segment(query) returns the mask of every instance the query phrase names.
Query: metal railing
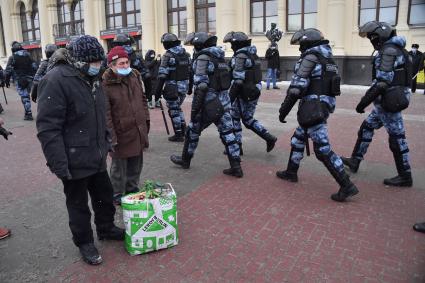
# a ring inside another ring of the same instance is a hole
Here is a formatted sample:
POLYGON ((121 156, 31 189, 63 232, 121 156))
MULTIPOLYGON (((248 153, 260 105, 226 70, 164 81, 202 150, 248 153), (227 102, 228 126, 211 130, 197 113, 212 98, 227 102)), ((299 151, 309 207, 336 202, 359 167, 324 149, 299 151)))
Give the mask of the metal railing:
POLYGON ((84 22, 78 22, 74 23, 70 22, 72 23, 58 24, 54 24, 53 27, 53 35, 56 37, 64 37, 84 34, 84 22))

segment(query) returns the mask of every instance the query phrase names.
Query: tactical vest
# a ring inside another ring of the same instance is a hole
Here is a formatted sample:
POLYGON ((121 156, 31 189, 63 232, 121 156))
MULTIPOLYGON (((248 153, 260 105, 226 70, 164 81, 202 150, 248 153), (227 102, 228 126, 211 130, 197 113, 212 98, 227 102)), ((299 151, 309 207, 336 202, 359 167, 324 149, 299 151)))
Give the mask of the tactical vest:
POLYGON ((16 54, 13 55, 14 65, 14 71, 18 77, 33 76, 34 74, 33 65, 32 67, 33 62, 29 55, 24 56, 20 56, 16 54))
POLYGON ((188 80, 189 78, 190 59, 187 53, 178 54, 174 54, 168 51, 167 52, 170 56, 170 57, 175 59, 175 70, 171 70, 169 73, 169 78, 170 80, 181 81, 188 80))
MULTIPOLYGON (((395 44, 388 43, 384 45, 385 46, 381 49, 382 51, 385 47, 390 46, 394 47, 397 51, 397 57, 401 55, 403 55, 404 59, 404 64, 400 66, 393 70, 394 74, 394 76, 390 86, 402 86, 409 87, 412 77, 412 64, 413 64, 407 50, 395 44)), ((376 80, 376 69, 375 60, 373 60, 372 65, 372 80, 376 80)))
POLYGON ((209 87, 215 89, 216 91, 220 91, 229 90, 231 83, 231 76, 230 69, 224 58, 217 58, 212 52, 201 50, 197 55, 205 54, 210 57, 211 62, 214 64, 214 71, 212 74, 208 74, 209 82, 209 87))
POLYGON ((248 51, 244 50, 243 51, 239 51, 236 53, 242 53, 246 55, 253 63, 252 67, 245 70, 245 83, 252 83, 256 84, 261 83, 262 79, 261 63, 259 57, 255 54, 249 53, 248 51))
POLYGON ((341 94, 340 87, 341 78, 338 72, 338 67, 333 58, 329 58, 325 57, 320 53, 316 51, 310 51, 303 54, 302 58, 308 54, 312 54, 316 56, 321 64, 322 70, 321 75, 317 76, 312 76, 307 91, 308 94, 313 93, 318 95, 337 96, 341 94))

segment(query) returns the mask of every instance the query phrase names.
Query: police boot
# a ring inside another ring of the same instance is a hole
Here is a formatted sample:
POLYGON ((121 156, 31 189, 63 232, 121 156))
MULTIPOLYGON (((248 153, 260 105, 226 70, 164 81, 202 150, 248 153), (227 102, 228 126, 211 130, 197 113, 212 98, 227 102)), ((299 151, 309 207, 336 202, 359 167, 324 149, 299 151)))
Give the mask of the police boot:
POLYGON ((3 111, 4 113, 4 110, 1 103, 0 104, 0 115, 3 111))
POLYGON ((358 171, 361 160, 354 157, 346 158, 348 157, 343 157, 341 156, 342 161, 344 165, 345 165, 349 168, 351 172, 356 173, 358 171))
POLYGON ((298 182, 298 178, 297 173, 299 167, 300 166, 296 164, 289 159, 288 163, 287 170, 282 171, 278 171, 276 172, 276 176, 282 179, 292 182, 298 182))
POLYGON ((24 120, 31 121, 33 120, 33 117, 31 112, 27 112, 26 114, 25 112, 24 119, 24 120))
POLYGON ((185 169, 189 169, 190 168, 190 164, 192 157, 193 156, 188 153, 189 140, 188 137, 185 138, 182 154, 181 156, 173 155, 170 158, 170 159, 174 164, 179 165, 183 168, 185 169))
POLYGON ((277 138, 269 133, 269 132, 265 130, 262 132, 257 131, 254 127, 249 128, 251 129, 258 135, 263 139, 265 140, 267 144, 267 148, 266 151, 269 152, 273 149, 277 140, 277 138))
POLYGON ((99 227, 97 230, 98 239, 101 240, 116 240, 120 241, 124 240, 125 236, 125 230, 114 225, 113 225, 106 228, 99 227))
POLYGON ((389 186, 404 187, 411 187, 413 183, 412 179, 411 172, 406 170, 411 169, 405 167, 403 159, 403 155, 401 151, 400 150, 397 140, 393 139, 390 136, 389 145, 390 143, 390 148, 393 153, 394 161, 395 159, 395 164, 397 169, 398 175, 392 178, 384 179, 384 184, 389 186))
POLYGON ((177 131, 176 130, 175 134, 167 139, 171 142, 184 142, 184 136, 183 132, 179 131, 177 131))
POLYGON ((243 177, 243 173, 242 169, 240 165, 240 159, 238 159, 234 158, 229 155, 228 156, 229 162, 231 167, 228 169, 224 169, 222 173, 231 176, 233 176, 239 178, 243 177))
POLYGON ((325 166, 340 186, 340 190, 336 193, 331 195, 331 199, 338 202, 343 202, 349 197, 356 195, 359 191, 355 185, 351 182, 349 176, 344 170, 340 172, 336 170, 336 169, 332 163, 330 156, 336 153, 331 152, 327 155, 321 155, 316 153, 319 160, 322 161, 325 166))

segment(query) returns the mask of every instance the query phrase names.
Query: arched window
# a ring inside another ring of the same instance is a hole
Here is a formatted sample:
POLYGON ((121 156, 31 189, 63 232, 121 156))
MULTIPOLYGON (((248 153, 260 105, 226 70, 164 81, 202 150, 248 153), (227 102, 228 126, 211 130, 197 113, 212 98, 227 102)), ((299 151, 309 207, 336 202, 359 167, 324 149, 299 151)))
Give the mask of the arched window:
POLYGON ((21 2, 19 9, 20 13, 20 18, 21 26, 23 41, 27 41, 40 40, 39 14, 38 13, 38 1, 36 0, 33 3, 32 10, 31 14, 27 13, 26 14, 26 9, 25 4, 21 2))
POLYGON ((36 0, 34 0, 33 3, 32 9, 31 20, 33 32, 33 36, 35 40, 40 40, 40 28, 38 6, 38 1, 36 0))
POLYGON ((187 33, 187 17, 186 4, 186 0, 168 0, 167 4, 168 20, 168 32, 176 34, 180 38, 184 38, 187 33))
POLYGON ((83 0, 74 0, 69 7, 66 0, 57 0, 58 22, 58 30, 56 31, 57 35, 62 36, 67 36, 84 34, 84 29, 83 6, 83 0))
POLYGON ((6 54, 6 48, 4 32, 3 21, 2 11, 0 8, 0 29, 2 40, 2 44, 1 46, 3 54, 6 54))
MULTIPOLYGON (((30 27, 28 27, 28 23, 26 12, 25 5, 21 1, 19 9, 20 15, 21 28, 22 32, 23 41, 28 41, 30 40, 30 36, 29 31, 30 27)), ((30 22, 29 22, 30 25, 32 23, 30 22)))
POLYGON ((105 7, 106 17, 107 29, 115 29, 125 27, 139 26, 141 23, 140 0, 123 0, 125 1, 117 0, 105 0, 105 7))

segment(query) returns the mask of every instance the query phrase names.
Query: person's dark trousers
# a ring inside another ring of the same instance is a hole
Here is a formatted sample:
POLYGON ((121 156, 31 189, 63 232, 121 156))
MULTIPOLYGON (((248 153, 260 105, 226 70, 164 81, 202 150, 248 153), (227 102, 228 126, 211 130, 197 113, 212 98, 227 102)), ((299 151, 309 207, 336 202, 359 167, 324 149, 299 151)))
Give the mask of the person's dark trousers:
POLYGON ((114 223, 115 208, 113 204, 113 189, 107 171, 103 171, 81 179, 73 180, 63 180, 64 187, 64 191, 66 198, 66 204, 69 216, 69 224, 73 237, 74 244, 77 246, 93 242, 93 232, 91 226, 91 213, 88 204, 88 193, 90 194, 91 202, 95 217, 94 221, 96 225, 97 231, 107 231, 113 227, 114 223))
POLYGON ((411 85, 411 89, 412 93, 416 91, 417 85, 417 78, 413 79, 412 80, 411 85))

